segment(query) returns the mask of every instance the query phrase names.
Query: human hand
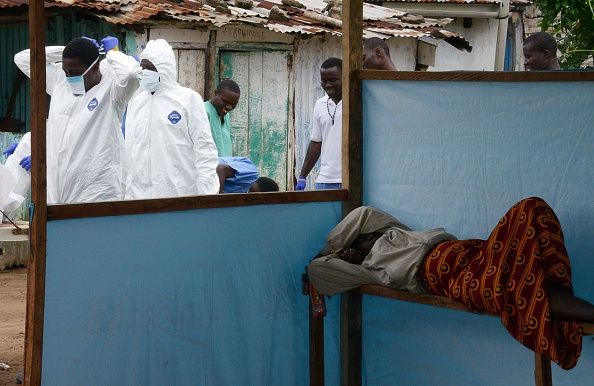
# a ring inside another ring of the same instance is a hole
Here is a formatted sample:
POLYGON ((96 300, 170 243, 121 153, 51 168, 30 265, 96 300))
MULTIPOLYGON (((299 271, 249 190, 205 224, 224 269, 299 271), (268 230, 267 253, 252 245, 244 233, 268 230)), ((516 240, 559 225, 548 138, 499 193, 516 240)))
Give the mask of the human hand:
POLYGON ((95 45, 95 47, 99 49, 100 47, 96 40, 92 38, 84 36, 81 37, 90 41, 95 45))
POLYGON ((15 142, 12 144, 4 150, 2 154, 6 157, 8 157, 13 154, 18 145, 18 142, 15 142))
POLYGON ((306 178, 300 176, 297 181, 297 183, 295 187, 295 190, 299 191, 301 190, 305 190, 306 184, 306 178))
POLYGON ((28 156, 21 159, 19 165, 28 172, 30 172, 31 168, 31 156, 28 156))
POLYGON ((106 53, 113 49, 114 50, 118 51, 119 49, 119 40, 115 37, 109 36, 105 36, 101 41, 101 46, 102 52, 106 53))

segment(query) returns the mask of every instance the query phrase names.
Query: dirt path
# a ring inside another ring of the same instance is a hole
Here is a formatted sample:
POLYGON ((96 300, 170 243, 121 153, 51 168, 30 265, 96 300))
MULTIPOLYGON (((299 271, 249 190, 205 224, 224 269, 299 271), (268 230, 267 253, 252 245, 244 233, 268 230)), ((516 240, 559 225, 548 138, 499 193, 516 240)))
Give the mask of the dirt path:
POLYGON ((0 362, 8 364, 11 368, 6 371, 0 370, 0 385, 14 385, 17 372, 21 372, 23 365, 25 320, 26 298, 26 287, 27 269, 17 269, 19 270, 0 271, 0 362))

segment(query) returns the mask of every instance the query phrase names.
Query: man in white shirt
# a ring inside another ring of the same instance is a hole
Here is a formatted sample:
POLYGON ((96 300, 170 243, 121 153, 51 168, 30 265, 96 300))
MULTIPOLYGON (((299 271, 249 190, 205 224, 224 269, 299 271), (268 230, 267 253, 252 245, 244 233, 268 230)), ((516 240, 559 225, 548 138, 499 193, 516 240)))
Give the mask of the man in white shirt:
MULTIPOLYGON (((46 46, 46 91, 52 97, 47 124, 47 203, 69 203, 119 200, 123 198, 122 156, 123 150, 123 139, 120 129, 120 119, 128 101, 138 86, 139 65, 134 59, 120 52, 110 51, 105 60, 100 61, 98 43, 86 38, 75 38, 65 46, 46 46)), ((21 71, 30 77, 30 53, 28 49, 15 54, 14 61, 21 71)))
POLYGON ((141 54, 142 77, 139 90, 129 102, 125 120, 126 134, 125 140, 126 156, 126 180, 125 199, 144 199, 215 194, 219 193, 219 182, 216 170, 218 164, 217 149, 213 140, 209 123, 202 97, 196 91, 181 86, 176 82, 177 70, 175 55, 171 46, 164 39, 150 40, 141 54))
POLYGON ((320 70, 322 87, 327 94, 315 103, 311 138, 299 177, 297 181, 296 190, 304 190, 306 185, 306 178, 315 164, 320 158, 320 168, 315 185, 315 189, 340 189, 342 185, 342 96, 342 60, 338 58, 330 58, 323 62, 320 70))

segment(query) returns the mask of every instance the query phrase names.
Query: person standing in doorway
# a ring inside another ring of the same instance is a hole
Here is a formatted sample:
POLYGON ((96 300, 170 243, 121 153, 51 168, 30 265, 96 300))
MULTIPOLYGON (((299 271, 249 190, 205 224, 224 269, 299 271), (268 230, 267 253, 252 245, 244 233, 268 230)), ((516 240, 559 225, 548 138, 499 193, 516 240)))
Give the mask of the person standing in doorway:
POLYGON ((320 158, 320 168, 315 185, 315 189, 342 189, 342 183, 342 65, 342 59, 332 57, 322 63, 320 71, 322 87, 327 95, 317 100, 314 108, 313 125, 311 138, 296 186, 294 190, 304 190, 306 186, 306 177, 320 158))
POLYGON ((240 98, 240 89, 237 83, 230 79, 225 79, 219 83, 214 95, 209 101, 205 102, 205 106, 211 129, 212 136, 216 145, 219 157, 228 157, 232 156, 232 144, 230 132, 230 121, 228 113, 236 107, 240 98))

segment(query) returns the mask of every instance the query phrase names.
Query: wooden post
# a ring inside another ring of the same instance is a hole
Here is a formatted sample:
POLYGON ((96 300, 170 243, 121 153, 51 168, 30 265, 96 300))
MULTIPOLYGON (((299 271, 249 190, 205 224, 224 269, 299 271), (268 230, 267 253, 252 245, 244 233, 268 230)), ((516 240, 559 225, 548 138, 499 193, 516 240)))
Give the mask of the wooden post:
POLYGON ((218 51, 216 46, 216 42, 217 30, 211 30, 209 34, 209 39, 206 52, 207 61, 206 70, 206 76, 204 93, 203 97, 204 101, 208 101, 213 95, 214 91, 218 85, 218 79, 216 79, 216 73, 217 75, 216 67, 218 63, 218 51))
POLYGON ((552 377, 551 364, 550 360, 544 357, 537 353, 535 353, 535 386, 552 386, 552 377))
POLYGON ((357 291, 350 291, 341 295, 341 306, 340 327, 341 325, 340 338, 341 366, 341 386, 360 386, 362 383, 361 369, 362 357, 362 295, 357 291))
MULTIPOLYGON (((342 122, 343 126, 342 177, 343 187, 349 190, 348 201, 343 204, 343 216, 362 204, 363 163, 362 148, 362 117, 361 84, 360 74, 362 55, 363 19, 363 0, 344 0, 342 14, 342 46, 343 58, 342 97, 343 109, 342 122)), ((351 291, 342 295, 341 300, 341 341, 340 345, 341 355, 341 386, 356 386, 361 385, 362 333, 362 298, 360 293, 351 291)))
POLYGON ((31 103, 31 121, 32 195, 33 215, 31 219, 30 242, 30 260, 28 266, 26 318, 24 385, 41 385, 42 369, 42 351, 44 312, 46 253, 46 140, 45 124, 47 111, 45 53, 45 12, 43 0, 29 1, 29 38, 31 70, 30 95, 31 103))
POLYGON ((343 54, 342 98, 343 110, 342 117, 343 131, 343 148, 342 153, 343 187, 349 190, 349 198, 343 207, 343 214, 345 215, 362 204, 362 110, 360 73, 362 57, 362 36, 363 4, 362 0, 349 0, 343 2, 342 50, 343 54))
POLYGON ((310 380, 310 386, 324 386, 324 317, 314 317, 312 310, 312 303, 310 297, 309 304, 309 358, 310 380))

